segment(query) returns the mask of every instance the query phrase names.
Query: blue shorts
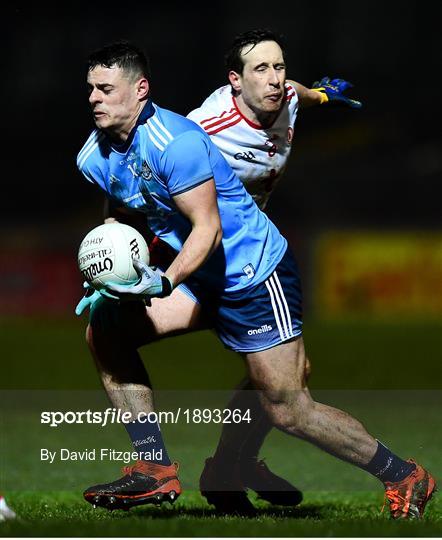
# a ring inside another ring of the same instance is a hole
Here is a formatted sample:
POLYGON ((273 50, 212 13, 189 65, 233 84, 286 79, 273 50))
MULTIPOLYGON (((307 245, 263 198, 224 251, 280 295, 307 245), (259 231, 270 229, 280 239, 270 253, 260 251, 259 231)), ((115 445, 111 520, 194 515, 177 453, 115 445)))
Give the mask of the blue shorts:
POLYGON ((231 350, 238 352, 258 352, 275 346, 283 342, 294 338, 302 334, 302 297, 300 279, 297 264, 289 248, 288 248, 282 259, 268 278, 262 283, 250 288, 221 297, 212 297, 205 292, 199 282, 192 278, 178 286, 182 291, 201 305, 204 310, 213 321, 213 326, 224 345, 231 350))

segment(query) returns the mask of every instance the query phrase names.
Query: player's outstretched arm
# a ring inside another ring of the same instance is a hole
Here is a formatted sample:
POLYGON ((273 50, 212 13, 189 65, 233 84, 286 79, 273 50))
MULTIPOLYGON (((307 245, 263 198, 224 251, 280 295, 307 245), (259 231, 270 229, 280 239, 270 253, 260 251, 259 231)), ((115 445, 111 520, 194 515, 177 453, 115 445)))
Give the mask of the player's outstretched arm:
POLYGON ((362 108, 361 102, 350 98, 344 93, 353 86, 351 83, 342 79, 331 79, 328 77, 323 77, 320 81, 316 81, 310 89, 294 81, 286 81, 294 86, 298 95, 299 103, 301 108, 305 108, 316 105, 331 103, 345 105, 352 108, 362 108))
POLYGON ((317 91, 314 91, 295 81, 291 80, 287 80, 287 84, 288 83, 294 87, 298 96, 299 108, 307 108, 313 106, 322 104, 322 98, 317 91))

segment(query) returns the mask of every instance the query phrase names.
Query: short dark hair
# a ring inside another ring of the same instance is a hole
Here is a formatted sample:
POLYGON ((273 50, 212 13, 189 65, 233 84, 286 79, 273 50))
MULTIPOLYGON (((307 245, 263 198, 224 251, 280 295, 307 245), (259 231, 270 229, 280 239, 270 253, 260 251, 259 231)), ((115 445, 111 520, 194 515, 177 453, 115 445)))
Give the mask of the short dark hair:
POLYGON ((225 65, 228 71, 232 70, 240 74, 243 72, 244 64, 241 54, 242 49, 247 45, 251 45, 251 49, 261 42, 268 41, 274 41, 281 47, 284 57, 285 55, 285 41, 282 35, 280 35, 268 29, 254 29, 240 34, 235 37, 231 47, 225 56, 225 65))
POLYGON ((151 76, 149 62, 147 57, 143 51, 128 41, 124 40, 119 40, 94 51, 89 55, 87 65, 89 71, 98 66, 102 66, 109 68, 113 66, 117 66, 127 72, 133 77, 143 76, 149 80, 151 76))

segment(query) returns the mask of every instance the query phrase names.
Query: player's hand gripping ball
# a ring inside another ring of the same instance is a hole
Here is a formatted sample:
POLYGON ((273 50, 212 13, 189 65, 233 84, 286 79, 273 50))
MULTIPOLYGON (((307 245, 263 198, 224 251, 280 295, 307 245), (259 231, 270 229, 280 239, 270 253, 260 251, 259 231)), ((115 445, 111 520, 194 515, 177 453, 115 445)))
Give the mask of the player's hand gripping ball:
POLYGON ((134 284, 130 285, 120 285, 109 281, 106 288, 106 293, 113 295, 116 294, 123 299, 137 298, 137 297, 149 300, 151 298, 163 298, 170 295, 174 287, 171 279, 157 269, 151 267, 139 260, 134 260, 133 265, 139 277, 138 281, 134 284))
POLYGON ((99 291, 105 288, 109 282, 122 285, 129 285, 135 283, 139 277, 133 265, 133 260, 139 260, 149 265, 149 252, 147 244, 142 235, 135 229, 125 224, 114 222, 100 225, 89 232, 82 241, 78 253, 78 266, 84 278, 90 286, 99 291))
POLYGON ((133 260, 148 264, 150 259, 148 247, 142 235, 135 229, 127 225, 116 222, 112 222, 98 226, 87 234, 81 243, 78 254, 78 267, 86 280, 83 286, 86 290, 85 294, 76 307, 75 312, 79 317, 85 309, 92 307, 97 300, 103 297, 119 302, 120 297, 114 295, 105 288, 110 282, 128 286, 138 281, 139 277, 137 272, 133 265, 133 260))

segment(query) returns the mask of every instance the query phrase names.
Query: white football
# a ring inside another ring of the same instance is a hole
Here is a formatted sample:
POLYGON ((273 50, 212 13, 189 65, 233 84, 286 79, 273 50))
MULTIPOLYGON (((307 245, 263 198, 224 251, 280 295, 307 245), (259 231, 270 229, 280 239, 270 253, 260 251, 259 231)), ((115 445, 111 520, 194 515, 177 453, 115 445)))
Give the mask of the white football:
POLYGON ((142 235, 134 228, 122 223, 114 222, 101 225, 90 231, 81 242, 78 253, 78 266, 85 280, 97 290, 103 289, 109 281, 120 284, 129 284, 134 282, 139 278, 132 264, 133 259, 138 259, 149 265, 149 250, 146 242, 142 235))

